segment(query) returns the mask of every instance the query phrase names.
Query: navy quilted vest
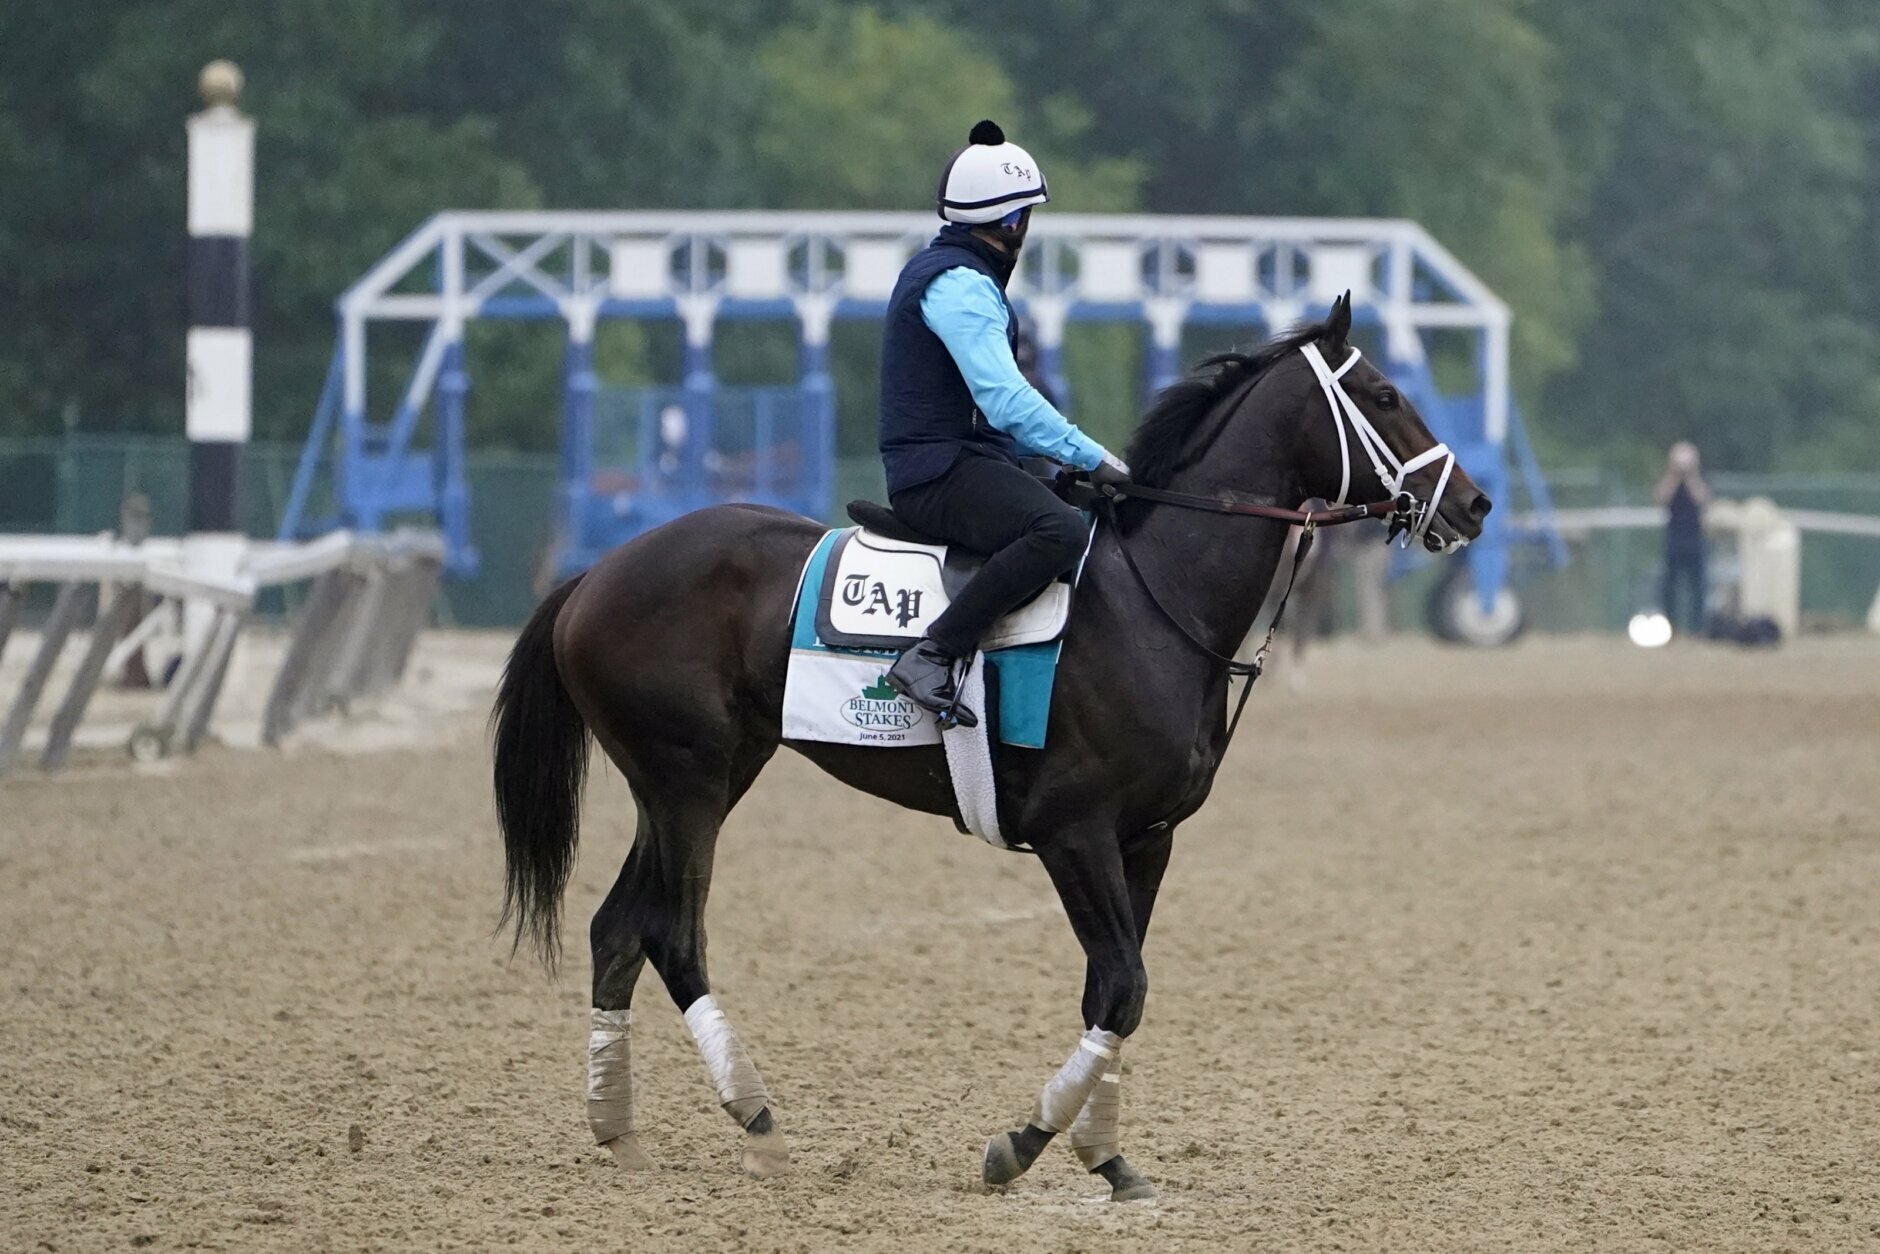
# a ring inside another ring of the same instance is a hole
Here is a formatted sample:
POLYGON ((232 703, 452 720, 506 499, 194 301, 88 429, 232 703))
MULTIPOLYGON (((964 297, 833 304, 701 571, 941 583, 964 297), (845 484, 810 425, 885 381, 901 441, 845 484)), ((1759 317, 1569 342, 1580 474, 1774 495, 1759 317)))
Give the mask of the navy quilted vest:
POLYGON ((890 496, 941 476, 961 454, 990 456, 1018 464, 1017 448, 1010 436, 992 427, 977 409, 967 384, 942 341, 924 323, 920 305, 930 281, 946 270, 963 266, 984 273, 998 285, 1008 313, 1008 336, 1016 346, 1017 319, 1003 292, 1014 261, 961 226, 949 225, 906 264, 890 297, 884 328, 881 367, 880 442, 890 496))

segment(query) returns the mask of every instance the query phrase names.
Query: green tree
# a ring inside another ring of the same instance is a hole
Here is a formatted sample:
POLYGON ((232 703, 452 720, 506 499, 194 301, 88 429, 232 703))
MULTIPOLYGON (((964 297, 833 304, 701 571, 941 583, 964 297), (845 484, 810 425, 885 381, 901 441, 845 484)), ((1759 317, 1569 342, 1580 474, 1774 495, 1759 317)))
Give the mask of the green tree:
MULTIPOLYGON (((1828 8, 1812 0, 1667 0, 1591 13, 1585 6, 1549 6, 1538 17, 1576 77, 1574 103, 1562 126, 1590 189, 1575 227, 1596 269, 1600 315, 1585 336, 1580 367, 1554 381, 1547 409, 1560 432, 1646 461, 1675 438, 1694 437, 1720 466, 1765 467, 1810 457, 1808 449, 1855 424, 1870 429, 1880 353, 1862 258, 1875 230, 1866 137, 1850 108, 1854 78, 1871 57, 1877 22, 1869 8, 1859 30, 1828 20, 1828 8)), ((1864 103, 1870 129, 1879 111, 1870 95, 1864 103)))
MULTIPOLYGON (((981 116, 996 119, 1045 167, 1055 203, 1081 212, 1134 208, 1143 168, 1130 158, 1088 156, 1089 115, 1072 96, 1058 95, 1023 100, 1005 71, 982 43, 920 14, 891 19, 873 7, 829 7, 807 24, 780 29, 761 45, 755 59, 762 90, 749 156, 753 188, 766 205, 803 208, 931 209, 940 168, 981 116)), ((842 446, 853 453, 874 448, 878 363, 877 335, 841 335, 835 345, 842 446)), ((1079 355, 1079 372, 1099 428, 1121 426, 1116 412, 1134 410, 1136 382, 1126 375, 1127 355, 1110 350, 1079 355)))
MULTIPOLYGON (((907 208, 928 205, 938 167, 978 116, 994 116, 1041 159, 1061 211, 1379 214, 1417 218, 1509 299, 1517 314, 1516 376, 1545 442, 1641 461, 1687 433, 1724 465, 1852 465, 1880 459, 1880 297, 1880 12, 1867 0, 1661 0, 1638 5, 1534 4, 1527 0, 1166 0, 1154 6, 1039 0, 990 12, 978 0, 536 0, 289 0, 246 6, 199 0, 10 0, 0 18, 0 432, 55 429, 67 411, 86 429, 180 430, 183 326, 183 127, 199 65, 218 54, 243 63, 260 128, 257 232, 257 434, 299 436, 332 349, 332 301, 378 256, 437 209, 498 206, 907 208)), ((472 431, 478 441, 551 448, 560 343, 552 328, 486 327, 476 331, 472 431)), ((1113 441, 1134 415, 1139 354, 1134 331, 1103 327, 1071 343, 1076 416, 1113 441)), ((848 327, 838 353, 846 446, 871 447, 876 363, 867 328, 848 327)), ((610 329, 601 346, 606 376, 617 381, 670 377, 677 364, 672 328, 610 329)), ((728 375, 753 380, 789 375, 793 351, 784 329, 742 330, 724 344, 728 375)), ((406 369, 389 351, 372 380, 382 416, 406 369)), ((394 330, 374 349, 416 347, 394 330)))

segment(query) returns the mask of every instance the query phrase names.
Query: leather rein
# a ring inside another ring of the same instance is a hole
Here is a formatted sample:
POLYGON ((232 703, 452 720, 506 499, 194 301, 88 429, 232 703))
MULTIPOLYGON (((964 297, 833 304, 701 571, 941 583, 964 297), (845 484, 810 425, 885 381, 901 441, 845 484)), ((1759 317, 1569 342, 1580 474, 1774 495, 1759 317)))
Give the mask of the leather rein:
POLYGON ((1336 507, 1317 511, 1292 509, 1243 500, 1227 495, 1211 497, 1159 489, 1131 483, 1098 490, 1118 549, 1135 580, 1162 616, 1194 647, 1224 668, 1229 676, 1245 679, 1228 728, 1222 752, 1230 744, 1256 681, 1260 677, 1299 574, 1313 544, 1317 528, 1372 519, 1390 519, 1393 535, 1416 505, 1407 492, 1400 492, 1394 500, 1336 507), (1225 515, 1254 517, 1284 522, 1302 527, 1285 588, 1263 642, 1249 662, 1218 652, 1200 638, 1162 602, 1126 545, 1116 518, 1116 502, 1128 498, 1225 515))
POLYGON ((1224 668, 1229 676, 1245 679, 1227 730, 1223 753, 1233 737, 1257 679, 1260 675, 1318 528, 1372 519, 1389 520, 1392 537, 1415 524, 1418 503, 1410 493, 1401 490, 1392 500, 1337 506, 1323 510, 1292 509, 1241 499, 1233 495, 1203 496, 1131 483, 1097 489, 1101 505, 1127 567, 1156 609, 1191 645, 1224 668), (1252 517, 1284 522, 1302 527, 1285 588, 1263 642, 1250 661, 1244 662, 1218 652, 1202 640, 1162 602, 1126 545, 1116 518, 1116 504, 1124 498, 1225 515, 1252 517))
POLYGON ((1140 499, 1185 508, 1231 515, 1266 518, 1303 526, 1329 526, 1376 518, 1396 520, 1409 514, 1415 503, 1409 492, 1400 492, 1394 500, 1339 506, 1317 511, 1292 509, 1240 499, 1232 495, 1205 496, 1149 487, 1134 482, 1103 490, 1108 495, 1140 499))

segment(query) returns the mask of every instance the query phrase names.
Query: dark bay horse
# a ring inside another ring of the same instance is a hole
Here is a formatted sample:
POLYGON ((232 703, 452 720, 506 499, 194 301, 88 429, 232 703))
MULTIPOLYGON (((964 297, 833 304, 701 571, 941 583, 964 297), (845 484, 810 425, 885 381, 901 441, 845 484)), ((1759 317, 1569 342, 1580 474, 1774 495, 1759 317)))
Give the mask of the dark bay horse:
MULTIPOLYGON (((494 784, 507 859, 505 914, 555 962, 561 896, 572 867, 590 734, 627 778, 638 807, 638 831, 621 873, 590 925, 593 971, 588 1112, 593 1135, 627 1168, 650 1165, 633 1126, 629 1003, 645 962, 652 962, 692 1030, 725 1109, 746 1132, 743 1165, 756 1176, 784 1169, 788 1154, 764 1083, 709 990, 703 918, 719 827, 778 747, 794 588, 823 525, 769 508, 731 504, 699 511, 636 538, 548 596, 519 636, 503 677, 494 713, 494 784)), ((1154 1195, 1120 1153, 1118 1049, 1141 1021, 1148 982, 1141 950, 1177 828, 1205 802, 1226 746, 1227 669, 1209 652, 1230 655, 1248 633, 1278 566, 1286 524, 1133 500, 1119 503, 1117 528, 1098 528, 1063 649, 1044 750, 1007 749, 998 761, 1002 825, 1008 839, 1030 843, 1053 883, 1087 959, 1081 1011, 1088 1030, 1041 1094, 1025 1127, 991 1138, 982 1171, 989 1186, 1016 1180, 1060 1132, 1086 1168, 1105 1177, 1118 1201, 1154 1195)), ((1349 348, 1350 302, 1339 301, 1328 318, 1167 389, 1133 437, 1127 456, 1139 483, 1172 491, 1290 507, 1310 497, 1388 499, 1402 486, 1429 504, 1419 538, 1438 552, 1477 536, 1490 504, 1460 467, 1418 459, 1439 450, 1413 405, 1349 348), (1324 362, 1347 362, 1342 381, 1332 382, 1324 362)), ((949 816, 956 809, 943 749, 790 744, 838 780, 911 809, 949 816)))

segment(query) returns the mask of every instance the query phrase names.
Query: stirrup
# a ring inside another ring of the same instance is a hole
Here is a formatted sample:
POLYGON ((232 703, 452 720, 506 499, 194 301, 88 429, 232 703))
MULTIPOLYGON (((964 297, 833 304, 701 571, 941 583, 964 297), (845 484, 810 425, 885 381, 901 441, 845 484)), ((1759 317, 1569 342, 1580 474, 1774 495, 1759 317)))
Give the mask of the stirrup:
POLYGON ((954 660, 950 675, 953 698, 943 709, 935 712, 936 726, 943 733, 962 727, 976 727, 979 723, 979 715, 962 704, 962 694, 967 676, 970 672, 976 657, 976 653, 969 653, 966 657, 954 660), (962 711, 966 716, 965 720, 960 717, 962 711))
POLYGON ((928 642, 924 640, 906 650, 885 675, 886 683, 902 697, 935 717, 937 727, 943 732, 959 726, 977 724, 977 715, 959 703, 960 683, 964 670, 960 659, 947 659, 944 668, 937 665, 945 656, 935 645, 934 656, 926 660, 936 668, 943 681, 921 685, 926 691, 917 695, 905 678, 895 673, 911 653, 926 646, 928 642))

